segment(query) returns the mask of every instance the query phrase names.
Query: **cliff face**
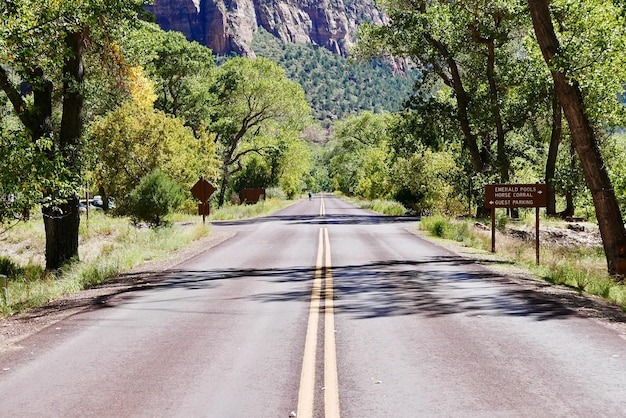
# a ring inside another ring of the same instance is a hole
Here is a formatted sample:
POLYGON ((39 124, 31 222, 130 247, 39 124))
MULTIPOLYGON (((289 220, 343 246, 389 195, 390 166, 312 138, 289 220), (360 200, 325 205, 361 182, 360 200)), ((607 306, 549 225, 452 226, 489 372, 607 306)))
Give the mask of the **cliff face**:
POLYGON ((357 26, 365 21, 380 24, 385 19, 383 14, 374 7, 374 0, 198 0, 154 0, 154 4, 146 8, 155 15, 158 24, 165 30, 175 30, 184 33, 188 39, 194 40, 211 48, 215 53, 222 54, 234 53, 247 56, 255 56, 250 46, 254 33, 261 27, 285 42, 308 43, 324 47, 338 54, 347 55, 349 49, 354 43, 357 26))

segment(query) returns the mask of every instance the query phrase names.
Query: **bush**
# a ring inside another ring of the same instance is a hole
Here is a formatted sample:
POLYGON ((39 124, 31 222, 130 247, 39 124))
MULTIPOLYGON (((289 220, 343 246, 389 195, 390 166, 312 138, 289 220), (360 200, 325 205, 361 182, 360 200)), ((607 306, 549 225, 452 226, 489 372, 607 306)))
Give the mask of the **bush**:
POLYGON ((10 259, 6 257, 0 257, 0 274, 2 274, 10 277, 13 276, 17 275, 18 273, 21 269, 10 259))
POLYGON ((266 199, 270 199, 287 200, 287 197, 285 193, 281 188, 277 187, 273 187, 271 188, 267 188, 266 191, 266 199))
POLYGON ((395 201, 383 200, 375 200, 372 206, 372 210, 376 212, 394 216, 404 216, 407 212, 406 208, 400 203, 395 201))
POLYGON ((167 225, 165 218, 172 212, 180 207, 185 202, 185 195, 181 187, 174 181, 158 170, 155 170, 143 178, 138 186, 132 191, 129 201, 129 210, 131 218, 134 223, 143 222, 147 223, 151 227, 156 227, 167 225))

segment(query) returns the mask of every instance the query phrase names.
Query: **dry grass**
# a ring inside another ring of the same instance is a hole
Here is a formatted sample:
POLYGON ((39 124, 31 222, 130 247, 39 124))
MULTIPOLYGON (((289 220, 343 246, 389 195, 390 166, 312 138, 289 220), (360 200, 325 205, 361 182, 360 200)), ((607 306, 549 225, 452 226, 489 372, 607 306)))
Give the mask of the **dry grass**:
MULTIPOLYGON (((79 233, 79 262, 74 262, 55 272, 45 271, 45 232, 40 214, 34 214, 29 222, 17 224, 8 229, 0 229, 0 274, 9 275, 10 307, 0 301, 0 314, 16 313, 40 306, 61 297, 113 279, 122 273, 146 261, 168 259, 172 252, 182 248, 197 240, 210 234, 210 226, 202 225, 200 216, 173 214, 172 219, 175 223, 170 227, 155 229, 133 226, 128 218, 110 216, 95 211, 90 213, 89 219, 82 217, 79 233)), ((269 201, 256 205, 231 206, 215 212, 209 219, 238 219, 266 214, 284 207, 291 203, 287 201, 269 201)))
MULTIPOLYGON (((525 239, 510 235, 510 230, 519 231, 519 228, 502 227, 505 233, 498 231, 496 235, 496 251, 498 256, 527 270, 531 274, 554 285, 563 285, 584 293, 598 296, 626 310, 626 286, 608 275, 605 256, 601 247, 591 240, 574 236, 569 232, 559 233, 559 229, 563 229, 565 224, 552 221, 541 227, 547 238, 541 235, 540 248, 540 264, 536 265, 536 255, 534 233, 525 239), (556 234, 561 239, 548 239, 556 234)), ((491 231, 477 228, 471 220, 453 220, 443 217, 422 218, 420 228, 430 232, 433 236, 458 242, 486 253, 491 251, 491 231)), ((533 230, 534 226, 526 226, 526 229, 533 230)))

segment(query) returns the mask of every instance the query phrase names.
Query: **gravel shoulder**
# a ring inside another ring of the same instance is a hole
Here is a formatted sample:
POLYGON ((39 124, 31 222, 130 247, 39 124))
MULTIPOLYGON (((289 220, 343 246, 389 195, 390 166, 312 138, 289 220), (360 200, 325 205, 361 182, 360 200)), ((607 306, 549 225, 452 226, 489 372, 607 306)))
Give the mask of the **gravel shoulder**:
POLYGON ((137 288, 146 286, 162 277, 171 269, 197 255, 202 253, 234 236, 233 232, 213 232, 208 236, 195 241, 189 245, 174 252, 169 258, 162 260, 155 260, 144 263, 127 272, 120 274, 116 279, 90 289, 75 293, 54 301, 41 308, 25 313, 0 319, 0 352, 19 349, 19 342, 27 337, 68 317, 98 305, 111 296, 137 288))

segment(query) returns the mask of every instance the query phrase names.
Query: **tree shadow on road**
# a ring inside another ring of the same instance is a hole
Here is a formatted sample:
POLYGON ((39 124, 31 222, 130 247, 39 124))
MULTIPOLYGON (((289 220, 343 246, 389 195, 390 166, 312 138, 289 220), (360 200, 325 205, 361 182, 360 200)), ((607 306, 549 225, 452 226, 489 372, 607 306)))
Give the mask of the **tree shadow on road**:
POLYGON ((219 227, 222 226, 239 226, 254 225, 273 222, 277 222, 288 223, 296 225, 304 224, 311 225, 372 225, 402 223, 415 223, 419 221, 421 217, 403 216, 393 216, 372 214, 358 215, 343 215, 331 214, 326 216, 310 215, 279 215, 240 220, 220 221, 213 221, 212 225, 219 227))
MULTIPOLYGON (((586 317, 601 305, 595 306, 593 301, 571 292, 571 298, 554 298, 540 287, 530 288, 518 284, 464 258, 453 256, 439 256, 420 261, 402 260, 356 265, 334 266, 331 270, 334 283, 334 295, 335 313, 357 319, 366 319, 396 316, 415 316, 431 318, 453 315, 475 316, 528 317, 538 321, 562 319, 578 315, 574 307, 586 306, 586 317)), ((95 300, 93 306, 110 307, 130 302, 144 291, 164 291, 170 289, 199 290, 210 290, 234 280, 263 280, 280 286, 278 291, 236 297, 232 300, 244 299, 262 303, 274 303, 300 301, 306 303, 310 302, 312 281, 316 270, 311 267, 294 267, 281 269, 218 269, 202 271, 173 270, 164 275, 151 276, 145 273, 140 276, 126 275, 121 278, 134 284, 113 294, 105 295, 95 300)), ((624 322, 624 316, 616 315, 612 320, 624 322)), ((597 314, 605 319, 607 314, 597 314)))

